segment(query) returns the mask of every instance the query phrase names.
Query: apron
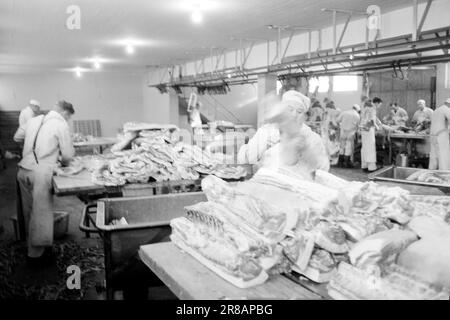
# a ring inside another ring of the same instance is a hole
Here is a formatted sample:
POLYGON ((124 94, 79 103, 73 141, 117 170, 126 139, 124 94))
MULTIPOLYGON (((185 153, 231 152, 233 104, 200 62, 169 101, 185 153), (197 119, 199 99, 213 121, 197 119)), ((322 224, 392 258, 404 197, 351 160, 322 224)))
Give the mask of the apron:
POLYGON ((429 169, 436 170, 450 170, 450 139, 449 134, 447 129, 445 129, 435 135, 430 135, 430 152, 429 169))
POLYGON ((376 155, 375 128, 371 127, 368 131, 362 130, 361 131, 362 148, 361 149, 361 156, 362 168, 366 168, 368 164, 376 164, 376 155))
POLYGON ((340 153, 346 156, 351 156, 353 155, 354 145, 354 140, 356 132, 353 130, 345 130, 341 129, 340 138, 340 153))
POLYGON ((22 204, 23 218, 28 239, 28 252, 31 253, 41 252, 42 247, 51 246, 53 242, 53 230, 54 224, 53 207, 52 184, 52 180, 54 165, 43 162, 39 162, 36 152, 36 141, 45 118, 44 116, 35 136, 32 151, 36 161, 36 165, 33 170, 28 170, 23 168, 19 168, 17 178, 19 185, 22 204))

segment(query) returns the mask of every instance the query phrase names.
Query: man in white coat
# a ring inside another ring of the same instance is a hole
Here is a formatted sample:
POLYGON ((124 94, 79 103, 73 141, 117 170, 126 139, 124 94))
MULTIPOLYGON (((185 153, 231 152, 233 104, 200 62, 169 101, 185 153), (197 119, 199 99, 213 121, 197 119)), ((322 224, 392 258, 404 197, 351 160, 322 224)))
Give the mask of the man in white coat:
POLYGON ((21 110, 19 117, 19 127, 24 125, 32 118, 36 116, 40 109, 40 103, 36 100, 32 99, 31 101, 30 99, 28 106, 21 110))
POLYGON ((238 158, 240 163, 245 163, 251 160, 256 161, 259 166, 277 167, 280 166, 296 166, 304 172, 308 176, 318 169, 328 171, 330 167, 329 160, 325 147, 320 136, 312 131, 306 124, 304 124, 310 104, 310 99, 299 92, 294 90, 289 90, 283 94, 281 102, 274 103, 266 116, 266 124, 261 127, 252 138, 247 145, 242 146, 239 152, 238 158))
POLYGON ((340 127, 340 156, 339 163, 342 163, 345 167, 349 168, 353 168, 352 160, 353 162, 354 143, 355 137, 360 121, 360 106, 356 103, 352 108, 352 109, 344 111, 338 116, 337 121, 340 127))
POLYGON ((68 164, 74 155, 74 150, 69 129, 68 121, 74 113, 74 109, 71 103, 64 101, 59 101, 47 115, 41 115, 29 120, 25 125, 20 127, 13 138, 17 142, 24 142, 23 155, 22 159, 19 163, 19 167, 17 177, 20 193, 19 201, 21 201, 28 244, 28 262, 38 265, 48 262, 49 254, 43 254, 50 251, 45 249, 51 247, 53 242, 53 225, 54 221, 53 212, 52 181, 53 171, 60 156, 63 164, 68 164))
POLYGON ((437 108, 433 113, 431 118, 430 139, 431 148, 430 153, 429 169, 436 170, 450 170, 450 141, 449 136, 450 114, 450 98, 448 98, 443 105, 437 108))
POLYGON ((375 97, 372 104, 372 100, 366 100, 361 113, 361 121, 360 125, 361 129, 361 138, 362 142, 361 153, 361 168, 365 171, 373 172, 377 170, 376 161, 377 163, 375 133, 378 128, 378 120, 376 115, 376 111, 377 107, 381 106, 382 102, 381 98, 375 97))

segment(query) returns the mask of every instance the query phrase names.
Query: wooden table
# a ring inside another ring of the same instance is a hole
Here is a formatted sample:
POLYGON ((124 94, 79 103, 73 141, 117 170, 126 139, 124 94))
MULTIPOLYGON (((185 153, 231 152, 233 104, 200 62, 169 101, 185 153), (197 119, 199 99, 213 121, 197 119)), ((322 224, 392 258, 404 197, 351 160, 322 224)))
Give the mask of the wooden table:
POLYGON ((403 140, 403 141, 408 157, 412 157, 411 156, 413 152, 413 146, 414 142, 420 141, 424 141, 428 140, 430 136, 427 134, 405 133, 390 133, 388 134, 389 144, 389 158, 392 162, 392 140, 403 140))
POLYGON ((123 192, 123 196, 137 196, 167 193, 185 192, 188 188, 200 188, 201 180, 190 180, 168 181, 134 184, 127 184, 123 186, 111 187, 107 187, 95 184, 91 181, 91 175, 89 171, 83 169, 79 174, 70 176, 53 176, 53 184, 54 192, 57 196, 80 195, 92 195, 123 192), (169 189, 165 192, 164 188, 169 189))
POLYGON ((269 299, 273 300, 286 299, 298 299, 302 300, 319 299, 322 297, 281 275, 272 276, 263 284, 251 288, 243 289, 236 287, 219 276, 185 252, 183 252, 171 242, 166 242, 140 246, 139 255, 141 259, 167 286, 179 299, 190 300, 212 300, 235 299, 269 299))
POLYGON ((103 186, 94 184, 91 180, 91 175, 89 171, 83 169, 79 174, 71 176, 53 176, 53 183, 54 193, 58 196, 76 195, 83 194, 102 193, 106 192, 106 188, 103 186))

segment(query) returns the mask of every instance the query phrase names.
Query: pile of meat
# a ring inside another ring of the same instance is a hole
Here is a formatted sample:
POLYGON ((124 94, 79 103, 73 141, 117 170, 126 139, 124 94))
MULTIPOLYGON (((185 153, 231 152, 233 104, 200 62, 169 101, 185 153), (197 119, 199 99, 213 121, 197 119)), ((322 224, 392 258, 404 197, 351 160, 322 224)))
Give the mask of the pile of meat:
POLYGON ((415 181, 431 183, 446 185, 450 185, 450 172, 444 171, 443 172, 427 170, 418 170, 406 178, 406 180, 411 181, 415 181))
MULTIPOLYGON (((107 162, 92 173, 92 181, 97 184, 111 186, 119 186, 128 183, 142 183, 173 180, 194 180, 199 179, 201 174, 213 174, 228 179, 239 179, 247 175, 247 171, 242 166, 225 166, 210 153, 203 150, 198 146, 180 142, 172 136, 172 127, 152 130, 128 131, 125 139, 120 142, 112 148, 114 159, 107 162), (132 148, 124 150, 128 144, 132 148)), ((143 125, 134 125, 134 129, 141 129, 143 125)))
MULTIPOLYGON (((410 224, 417 225, 416 219, 426 217, 415 210, 415 202, 405 190, 398 188, 389 188, 372 183, 349 182, 322 171, 318 171, 314 181, 301 179, 289 170, 261 168, 251 180, 232 185, 214 176, 203 179, 202 187, 209 201, 186 207, 186 216, 171 221, 173 242, 222 277, 239 287, 248 287, 262 283, 272 274, 293 271, 317 283, 329 282, 330 295, 336 298, 369 298, 378 297, 376 293, 366 294, 364 285, 371 283, 358 280, 361 275, 375 277, 383 289, 390 280, 395 282, 393 291, 384 292, 384 297, 410 298, 419 296, 432 299, 443 297, 441 290, 433 287, 438 280, 444 287, 450 285, 442 281, 443 264, 438 266, 440 278, 418 280, 408 274, 417 272, 412 266, 417 258, 417 251, 406 254, 417 243, 423 241, 422 236, 410 224), (355 280, 360 288, 354 290, 355 280), (346 281, 352 276, 354 281, 346 281)), ((440 214, 428 218, 446 225, 440 214)))

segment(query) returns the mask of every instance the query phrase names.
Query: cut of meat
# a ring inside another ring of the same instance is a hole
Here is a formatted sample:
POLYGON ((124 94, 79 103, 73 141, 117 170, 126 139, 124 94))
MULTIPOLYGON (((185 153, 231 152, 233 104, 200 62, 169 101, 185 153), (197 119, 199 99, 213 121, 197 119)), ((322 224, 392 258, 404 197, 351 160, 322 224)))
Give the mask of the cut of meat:
POLYGON ((438 286, 450 288, 450 252, 448 245, 450 242, 450 237, 445 238, 425 238, 413 243, 402 252, 400 254, 398 258, 398 264, 404 267, 414 273, 423 280, 438 286))
POLYGON ((324 250, 320 249, 315 249, 309 261, 308 265, 305 270, 301 270, 294 265, 292 268, 295 271, 305 276, 311 280, 318 283, 329 282, 335 271, 335 264, 331 254, 324 250))
POLYGON ((409 245, 418 239, 414 232, 405 230, 392 230, 380 232, 372 235, 355 244, 349 252, 350 262, 355 266, 362 269, 375 268, 381 268, 382 265, 394 262, 397 257, 397 255, 409 245))
POLYGON ((219 203, 225 206, 236 215, 240 217, 244 223, 259 232, 263 233, 267 237, 279 241, 284 237, 283 233, 286 225, 286 213, 282 212, 277 208, 271 205, 267 202, 236 190, 227 184, 228 183, 214 176, 208 176, 202 180, 202 188, 209 201, 219 203))
POLYGON ((412 274, 405 269, 395 265, 386 268, 386 275, 381 277, 371 274, 344 262, 339 264, 337 272, 330 281, 327 287, 329 295, 334 299, 371 300, 448 300, 449 292, 437 288, 423 281, 412 274))
POLYGON ((328 221, 322 220, 316 225, 312 231, 315 237, 315 243, 320 247, 328 251, 328 252, 340 254, 345 253, 349 251, 349 247, 347 243, 343 229, 338 225, 332 223, 328 221))
POLYGON ((254 256, 251 255, 249 251, 239 251, 235 242, 228 241, 227 238, 223 237, 224 233, 216 229, 210 229, 208 224, 203 226, 194 223, 185 218, 175 218, 170 223, 172 230, 171 239, 176 245, 185 250, 205 265, 229 281, 238 286, 253 285, 257 284, 267 279, 267 274, 258 263, 254 256))

